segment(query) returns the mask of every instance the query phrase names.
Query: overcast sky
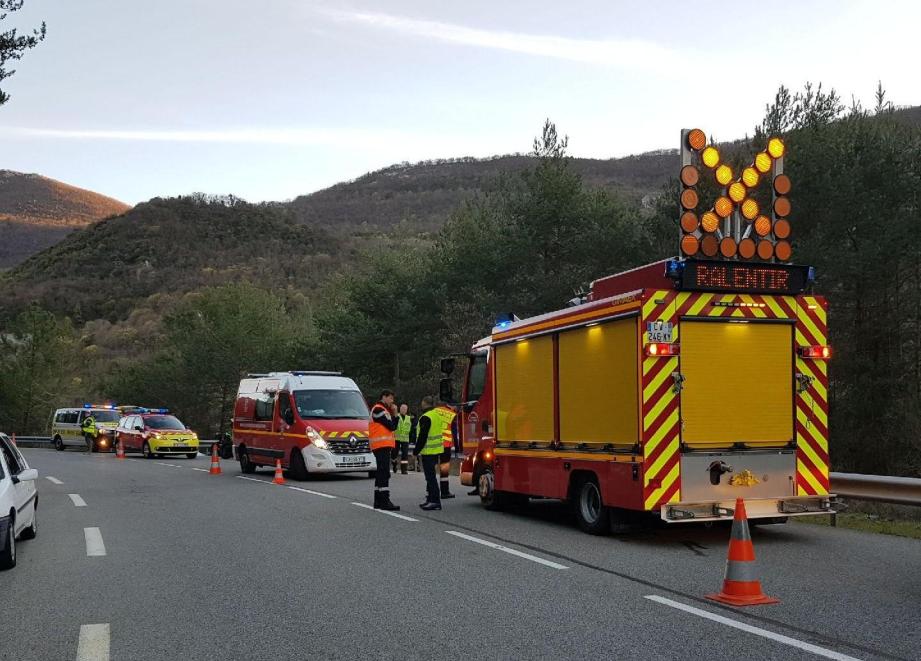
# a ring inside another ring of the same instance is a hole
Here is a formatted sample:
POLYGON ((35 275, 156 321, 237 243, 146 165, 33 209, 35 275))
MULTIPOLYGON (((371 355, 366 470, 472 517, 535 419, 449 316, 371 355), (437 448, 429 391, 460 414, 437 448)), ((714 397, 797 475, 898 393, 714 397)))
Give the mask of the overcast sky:
POLYGON ((0 109, 0 168, 39 173, 134 203, 153 197, 193 192, 232 193, 253 201, 289 199, 397 162, 432 158, 527 151, 547 116, 569 137, 573 155, 606 158, 677 146, 679 129, 695 125, 724 140, 750 134, 780 83, 798 89, 806 80, 820 81, 869 105, 879 78, 896 105, 921 105, 921 77, 917 33, 921 20, 921 2, 776 1, 757 3, 541 0, 531 2, 398 0, 339 3, 299 0, 26 0, 26 7, 0 25, 25 27, 46 20, 48 39, 16 65, 17 74, 1 85, 13 99, 0 109))

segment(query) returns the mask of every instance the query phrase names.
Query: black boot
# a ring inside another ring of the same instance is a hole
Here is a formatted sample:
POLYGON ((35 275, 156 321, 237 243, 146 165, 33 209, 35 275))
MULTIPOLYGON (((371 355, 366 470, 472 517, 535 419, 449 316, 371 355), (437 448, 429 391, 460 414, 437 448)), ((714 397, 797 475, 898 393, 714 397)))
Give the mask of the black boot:
POLYGON ((408 463, 406 462, 401 462, 400 469, 401 474, 406 475, 408 475, 408 463))
POLYGON ((389 497, 389 491, 381 491, 381 503, 377 508, 386 511, 396 511, 400 510, 400 507, 392 503, 389 497))
POLYGON ((456 497, 449 490, 449 485, 447 479, 442 479, 440 482, 441 499, 451 499, 456 497))
POLYGON ((440 502, 435 502, 427 501, 419 506, 421 510, 428 511, 434 511, 442 509, 440 502))
POLYGON ((381 509, 382 497, 381 499, 382 492, 378 490, 374 490, 374 503, 373 507, 376 509, 381 509))

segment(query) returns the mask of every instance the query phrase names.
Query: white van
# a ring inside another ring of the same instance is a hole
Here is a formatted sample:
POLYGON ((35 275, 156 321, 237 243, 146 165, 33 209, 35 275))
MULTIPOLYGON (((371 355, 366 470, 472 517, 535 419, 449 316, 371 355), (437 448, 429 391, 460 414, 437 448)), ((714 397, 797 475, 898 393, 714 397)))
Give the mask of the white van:
POLYGON ((53 416, 51 433, 53 444, 57 450, 63 450, 69 446, 77 446, 84 449, 88 446, 82 430, 83 423, 89 415, 95 419, 97 435, 93 442, 93 451, 111 451, 113 447, 115 431, 121 416, 120 412, 111 406, 99 406, 85 405, 80 408, 75 407, 58 409, 53 416))

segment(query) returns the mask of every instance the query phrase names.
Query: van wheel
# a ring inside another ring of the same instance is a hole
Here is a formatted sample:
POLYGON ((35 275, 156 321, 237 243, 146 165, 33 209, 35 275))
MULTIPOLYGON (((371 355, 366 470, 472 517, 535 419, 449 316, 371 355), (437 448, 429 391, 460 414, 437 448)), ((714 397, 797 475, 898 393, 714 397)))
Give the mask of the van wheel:
POLYGON ((149 443, 145 440, 142 447, 142 454, 145 459, 152 459, 154 456, 150 449, 149 443))
POLYGON ((585 532, 596 535, 607 534, 610 530, 610 512, 603 504, 597 480, 593 476, 586 478, 577 485, 574 506, 577 521, 580 528, 585 532))
POLYGON ((15 522, 12 515, 9 520, 6 544, 0 550, 0 569, 10 569, 16 566, 15 527, 15 522))
POLYGON ((238 451, 240 467, 242 473, 247 474, 255 473, 256 467, 251 461, 245 448, 240 448, 238 451))
POLYGON ((64 449, 64 445, 62 440, 60 436, 55 436, 54 441, 54 446, 57 451, 63 451, 64 449))
POLYGON ((302 453, 298 448, 293 448, 289 464, 289 473, 292 478, 299 481, 303 481, 308 479, 308 472, 302 453))

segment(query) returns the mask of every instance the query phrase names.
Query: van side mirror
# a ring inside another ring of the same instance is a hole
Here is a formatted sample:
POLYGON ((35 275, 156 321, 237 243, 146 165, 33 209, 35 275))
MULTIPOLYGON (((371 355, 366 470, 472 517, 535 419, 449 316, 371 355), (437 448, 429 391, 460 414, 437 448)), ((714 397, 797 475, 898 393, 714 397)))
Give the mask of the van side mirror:
POLYGON ((452 374, 454 370, 455 366, 455 359, 451 357, 446 358, 442 358, 440 362, 440 369, 443 374, 448 375, 452 374))
POLYGON ((444 378, 440 380, 439 387, 439 397, 441 401, 450 404, 455 403, 452 380, 449 378, 444 378))

